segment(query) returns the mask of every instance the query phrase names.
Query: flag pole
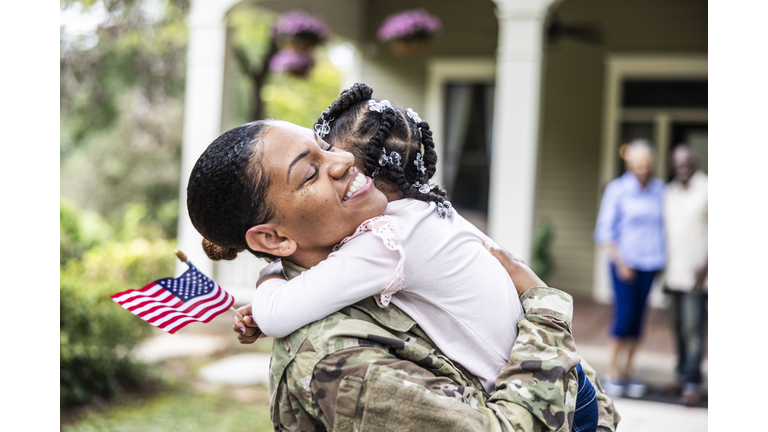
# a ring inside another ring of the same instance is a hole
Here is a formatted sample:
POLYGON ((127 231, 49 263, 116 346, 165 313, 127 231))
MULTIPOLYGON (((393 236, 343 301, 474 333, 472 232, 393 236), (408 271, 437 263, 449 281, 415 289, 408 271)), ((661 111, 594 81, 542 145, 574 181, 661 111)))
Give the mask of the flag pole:
MULTIPOLYGON (((181 251, 177 248, 175 251, 176 256, 180 259, 180 261, 186 264, 188 264, 186 255, 181 251)), ((235 306, 231 306, 229 310, 233 312, 238 318, 241 322, 245 322, 243 316, 233 307, 235 306)))

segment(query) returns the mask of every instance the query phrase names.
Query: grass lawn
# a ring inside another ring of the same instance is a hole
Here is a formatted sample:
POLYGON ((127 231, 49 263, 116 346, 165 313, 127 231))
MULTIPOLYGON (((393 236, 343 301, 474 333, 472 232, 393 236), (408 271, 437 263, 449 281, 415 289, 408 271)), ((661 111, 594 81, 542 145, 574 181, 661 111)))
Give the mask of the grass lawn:
POLYGON ((256 431, 272 431, 268 408, 268 394, 265 388, 254 387, 207 389, 184 388, 177 385, 175 388, 167 388, 148 398, 124 397, 119 403, 106 407, 91 408, 81 413, 75 421, 68 424, 62 423, 60 431, 73 432, 100 431, 132 432, 175 431, 219 431, 223 432, 256 431))
MULTIPOLYGON (((242 352, 243 348, 238 346, 210 356, 168 359, 155 364, 156 379, 143 390, 125 394, 109 401, 82 408, 60 413, 60 431, 65 432, 106 431, 125 432, 156 432, 177 431, 192 432, 203 431, 208 432, 273 431, 269 417, 269 397, 266 385, 233 386, 207 383, 198 379, 196 371, 202 366, 229 355, 242 352)), ((262 340, 248 349, 268 352, 272 342, 262 340)))

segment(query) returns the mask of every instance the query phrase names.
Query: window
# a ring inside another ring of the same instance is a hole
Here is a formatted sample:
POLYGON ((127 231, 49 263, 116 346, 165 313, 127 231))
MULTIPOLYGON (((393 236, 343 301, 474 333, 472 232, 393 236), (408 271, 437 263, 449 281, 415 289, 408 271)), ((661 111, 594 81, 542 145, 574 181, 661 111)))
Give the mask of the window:
POLYGON ((444 129, 445 145, 443 156, 443 180, 453 205, 464 214, 468 211, 473 212, 475 216, 483 219, 487 218, 490 171, 490 157, 493 114, 494 85, 483 83, 449 83, 445 83, 445 125, 444 129))
POLYGON ((628 79, 623 82, 622 95, 622 106, 628 108, 707 108, 708 100, 708 80, 648 80, 628 79))
POLYGON ((490 169, 490 153, 492 138, 494 91, 496 64, 493 58, 475 58, 431 58, 427 64, 427 83, 424 118, 431 126, 439 158, 437 171, 432 181, 439 184, 445 185, 453 206, 459 209, 462 215, 482 231, 486 233, 490 169))

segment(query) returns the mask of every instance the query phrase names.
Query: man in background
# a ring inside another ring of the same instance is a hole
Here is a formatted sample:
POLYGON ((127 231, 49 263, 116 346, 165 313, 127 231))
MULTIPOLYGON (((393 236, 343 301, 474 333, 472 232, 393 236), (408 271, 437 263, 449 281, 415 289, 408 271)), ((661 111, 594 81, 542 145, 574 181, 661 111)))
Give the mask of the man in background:
POLYGON ((673 180, 669 183, 664 196, 664 217, 668 258, 666 270, 665 291, 669 301, 668 310, 675 335, 678 355, 674 390, 681 393, 680 403, 690 406, 698 405, 701 396, 700 389, 702 380, 701 365, 704 349, 704 326, 707 310, 708 240, 708 182, 706 174, 698 170, 697 161, 690 147, 683 144, 675 148, 672 155, 673 180))

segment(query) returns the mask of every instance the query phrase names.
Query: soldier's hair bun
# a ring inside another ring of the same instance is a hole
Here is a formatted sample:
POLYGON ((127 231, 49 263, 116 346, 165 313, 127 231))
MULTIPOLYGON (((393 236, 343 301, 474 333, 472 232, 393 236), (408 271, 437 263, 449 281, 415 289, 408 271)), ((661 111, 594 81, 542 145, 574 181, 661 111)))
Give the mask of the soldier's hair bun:
POLYGON ((227 260, 234 260, 240 252, 244 251, 244 249, 236 248, 227 248, 216 245, 206 239, 203 239, 202 246, 206 254, 210 259, 214 261, 227 260))

